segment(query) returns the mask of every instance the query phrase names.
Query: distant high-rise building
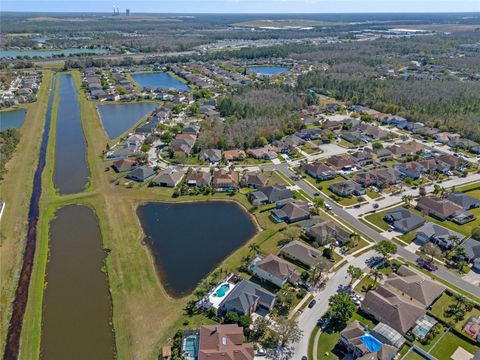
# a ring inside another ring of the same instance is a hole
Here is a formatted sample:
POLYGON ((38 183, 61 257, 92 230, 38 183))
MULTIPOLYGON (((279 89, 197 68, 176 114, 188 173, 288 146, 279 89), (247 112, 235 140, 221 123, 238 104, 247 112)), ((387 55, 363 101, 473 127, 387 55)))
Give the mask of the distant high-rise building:
POLYGON ((126 9, 126 16, 129 16, 130 14, 130 9, 126 9))

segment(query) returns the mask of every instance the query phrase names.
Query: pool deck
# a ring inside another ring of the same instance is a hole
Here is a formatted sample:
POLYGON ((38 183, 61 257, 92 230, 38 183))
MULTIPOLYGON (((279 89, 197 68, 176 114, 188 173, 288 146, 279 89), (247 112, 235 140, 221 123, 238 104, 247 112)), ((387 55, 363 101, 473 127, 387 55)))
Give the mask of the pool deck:
POLYGON ((213 307, 217 309, 219 308, 220 304, 230 292, 234 289, 235 285, 227 282, 223 282, 218 285, 218 286, 214 288, 214 290, 210 293, 208 298, 213 307), (223 297, 219 297, 215 296, 215 294, 220 287, 226 284, 230 286, 223 297))

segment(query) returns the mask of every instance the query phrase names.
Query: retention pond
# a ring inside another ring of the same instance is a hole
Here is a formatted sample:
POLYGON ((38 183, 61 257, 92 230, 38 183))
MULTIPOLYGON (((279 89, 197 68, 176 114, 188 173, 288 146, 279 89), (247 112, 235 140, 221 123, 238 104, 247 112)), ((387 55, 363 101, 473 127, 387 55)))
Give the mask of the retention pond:
POLYGON ((238 205, 232 202, 202 202, 173 204, 169 203, 148 203, 139 207, 137 211, 145 236, 145 240, 153 253, 162 282, 168 293, 175 297, 187 295, 194 289, 201 280, 229 255, 248 241, 255 233, 256 227, 248 213, 238 205))
POLYGON ((105 104, 97 105, 97 109, 105 131, 110 139, 114 139, 124 133, 132 127, 149 113, 155 109, 156 105, 155 103, 130 103, 128 104, 105 104))

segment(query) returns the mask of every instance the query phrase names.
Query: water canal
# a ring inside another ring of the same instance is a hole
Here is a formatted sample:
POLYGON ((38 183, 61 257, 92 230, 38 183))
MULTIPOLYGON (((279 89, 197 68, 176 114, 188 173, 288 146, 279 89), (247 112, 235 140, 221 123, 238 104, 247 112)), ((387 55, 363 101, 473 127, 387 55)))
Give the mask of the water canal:
POLYGON ((33 187, 29 207, 27 229, 27 236, 20 275, 14 298, 11 317, 8 330, 4 355, 4 359, 17 359, 19 353, 20 337, 22 326, 24 316, 28 299, 29 286, 33 267, 37 242, 37 226, 39 215, 39 205, 42 189, 42 173, 45 166, 46 154, 50 129, 52 107, 56 83, 54 76, 47 111, 37 167, 33 179, 33 187))
POLYGON ((104 129, 110 139, 114 139, 116 138, 131 128, 149 113, 155 109, 156 104, 152 103, 130 103, 128 104, 105 104, 97 105, 97 109, 104 129))
POLYGON ((137 211, 145 236, 145 240, 153 253, 158 271, 165 289, 171 296, 178 297, 189 294, 201 280, 229 255, 248 241, 255 233, 256 227, 248 213, 240 206, 234 202, 209 202, 181 203, 176 204, 155 202, 140 206, 137 211))
POLYGON ((280 66, 268 65, 262 65, 260 66, 252 66, 248 67, 249 71, 258 74, 256 75, 270 76, 277 75, 285 72, 289 70, 288 68, 280 66))
POLYGON ((88 181, 90 172, 88 166, 86 156, 86 144, 83 132, 80 116, 80 109, 77 95, 77 91, 71 74, 60 74, 58 97, 58 108, 56 122, 55 165, 53 180, 55 188, 62 194, 71 194, 81 192, 85 187, 88 181))
POLYGON ((131 75, 132 79, 142 88, 149 87, 156 89, 175 89, 185 91, 191 91, 187 84, 184 83, 168 73, 162 72, 151 72, 149 73, 135 73, 131 75))
POLYGON ((15 128, 20 129, 22 126, 26 116, 26 110, 24 109, 17 109, 19 110, 9 111, 4 111, 0 112, 0 131, 4 131, 8 128, 15 128))
POLYGON ((105 259, 105 253, 102 248, 102 239, 97 219, 93 211, 89 207, 78 205, 69 205, 58 210, 55 218, 50 224, 49 261, 47 265, 46 288, 44 292, 43 304, 41 350, 41 358, 51 360, 113 359, 115 355, 114 335, 110 326, 112 313, 111 302, 106 274, 102 270, 105 259))

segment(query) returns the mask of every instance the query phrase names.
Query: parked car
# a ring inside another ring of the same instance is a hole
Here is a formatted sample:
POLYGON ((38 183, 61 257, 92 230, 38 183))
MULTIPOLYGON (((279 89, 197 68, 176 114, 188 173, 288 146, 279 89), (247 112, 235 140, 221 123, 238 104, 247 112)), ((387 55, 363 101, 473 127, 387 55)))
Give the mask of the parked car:
POLYGON ((316 300, 312 300, 308 305, 309 310, 310 309, 314 307, 313 306, 316 304, 316 300))
POLYGON ((435 271, 439 268, 436 265, 429 261, 422 258, 418 258, 417 261, 418 266, 425 269, 429 271, 435 271))
POLYGON ((332 210, 332 209, 331 205, 330 205, 326 203, 325 203, 324 207, 328 210, 332 210))

